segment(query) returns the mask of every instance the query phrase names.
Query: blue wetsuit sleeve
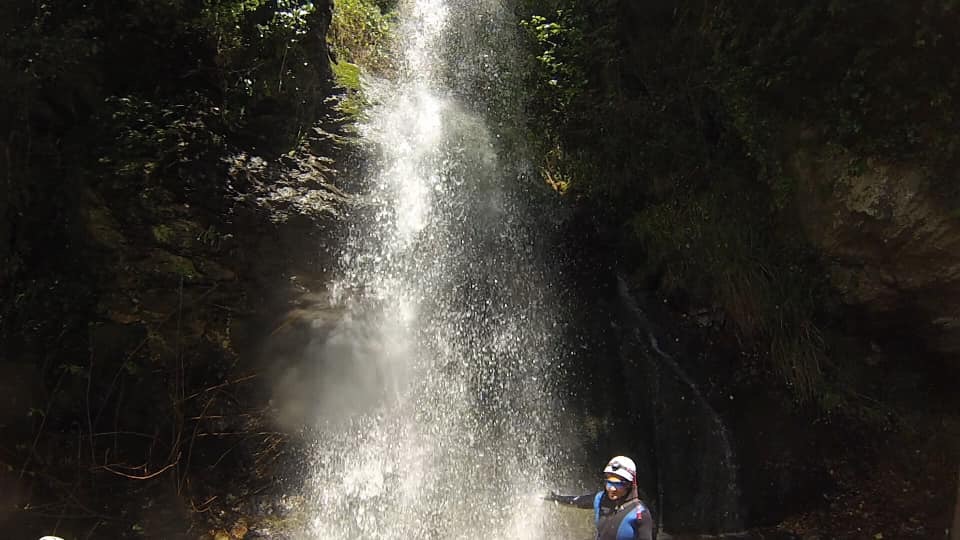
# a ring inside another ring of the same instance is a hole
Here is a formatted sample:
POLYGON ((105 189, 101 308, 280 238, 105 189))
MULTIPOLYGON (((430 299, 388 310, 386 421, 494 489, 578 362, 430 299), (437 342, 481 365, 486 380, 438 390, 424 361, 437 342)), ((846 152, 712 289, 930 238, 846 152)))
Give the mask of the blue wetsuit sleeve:
POLYGON ((633 540, 654 540, 654 527, 652 515, 646 508, 642 508, 633 522, 634 533, 633 540))

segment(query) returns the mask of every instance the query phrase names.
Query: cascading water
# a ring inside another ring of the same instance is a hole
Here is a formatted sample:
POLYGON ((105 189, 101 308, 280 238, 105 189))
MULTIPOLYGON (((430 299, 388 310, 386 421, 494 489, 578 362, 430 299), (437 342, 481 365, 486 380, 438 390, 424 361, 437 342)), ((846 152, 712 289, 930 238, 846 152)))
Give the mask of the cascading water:
POLYGON ((558 519, 546 519, 544 512, 555 512, 534 497, 564 465, 564 446, 557 437, 560 409, 552 377, 559 369, 561 312, 550 294, 550 275, 537 263, 538 239, 523 202, 519 163, 504 163, 482 118, 457 101, 446 85, 451 71, 442 65, 445 37, 458 31, 449 26, 448 4, 440 0, 414 0, 407 6, 401 31, 406 54, 398 79, 371 86, 374 105, 361 132, 378 159, 361 195, 353 230, 342 255, 343 277, 333 293, 347 314, 317 349, 322 378, 318 392, 317 448, 313 464, 313 515, 308 534, 318 539, 563 538, 566 527, 558 519))

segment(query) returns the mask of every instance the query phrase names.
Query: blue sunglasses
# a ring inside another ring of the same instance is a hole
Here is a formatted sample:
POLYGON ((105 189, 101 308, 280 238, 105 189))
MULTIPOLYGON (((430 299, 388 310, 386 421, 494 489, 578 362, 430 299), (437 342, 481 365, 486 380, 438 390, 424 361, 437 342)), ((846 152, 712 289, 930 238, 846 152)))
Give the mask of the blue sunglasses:
POLYGON ((618 482, 606 481, 606 487, 612 489, 617 490, 622 489, 629 486, 630 484, 629 482, 623 481, 618 482))

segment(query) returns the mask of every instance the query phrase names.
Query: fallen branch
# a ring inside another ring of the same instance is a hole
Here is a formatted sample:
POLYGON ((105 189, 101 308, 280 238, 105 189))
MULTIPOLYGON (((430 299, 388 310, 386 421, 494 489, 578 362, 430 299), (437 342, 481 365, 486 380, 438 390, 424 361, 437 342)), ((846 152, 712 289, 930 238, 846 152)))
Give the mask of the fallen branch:
POLYGON ((199 391, 182 399, 183 402, 188 401, 203 394, 236 384, 259 377, 259 374, 252 374, 250 375, 244 376, 234 380, 225 382, 199 391))
POLYGON ((148 480, 156 477, 179 464, 179 456, 177 460, 168 464, 162 468, 152 473, 143 475, 132 475, 114 469, 110 466, 106 465, 96 467, 93 469, 103 469, 116 475, 134 480, 148 480))
POLYGON ((192 437, 189 445, 186 464, 183 477, 178 479, 178 487, 177 492, 180 493, 187 478, 190 473, 190 468, 193 452, 201 421, 209 408, 215 400, 217 396, 214 396, 207 401, 202 410, 199 417, 195 422, 192 437))
POLYGON ((192 510, 196 513, 203 513, 209 511, 211 503, 219 497, 215 495, 201 503, 199 508, 195 504, 191 498, 191 502, 190 500, 192 510))

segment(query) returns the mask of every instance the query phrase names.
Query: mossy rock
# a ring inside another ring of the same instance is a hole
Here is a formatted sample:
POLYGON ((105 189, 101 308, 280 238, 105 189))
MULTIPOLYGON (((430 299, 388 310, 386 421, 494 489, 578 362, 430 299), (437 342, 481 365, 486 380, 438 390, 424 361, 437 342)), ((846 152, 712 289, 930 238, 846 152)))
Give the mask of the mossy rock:
POLYGON ((369 108, 370 103, 362 91, 361 70, 358 65, 342 61, 331 65, 338 85, 346 89, 346 94, 342 96, 336 108, 341 113, 355 121, 362 119, 364 112, 369 108))
POLYGON ((197 269, 192 261, 185 257, 173 254, 162 249, 157 248, 150 251, 147 259, 139 265, 140 269, 149 274, 166 277, 182 278, 186 281, 196 281, 201 278, 202 274, 197 269))
POLYGON ((120 231, 120 225, 115 218, 103 199, 97 194, 88 190, 83 196, 82 206, 80 213, 86 231, 89 237, 94 243, 111 250, 120 250, 126 243, 126 239, 120 231))
POLYGON ((155 225, 151 230, 155 240, 159 243, 165 245, 170 245, 174 239, 174 232, 169 226, 162 224, 158 225, 155 225))
POLYGON ((361 90, 360 69, 359 65, 344 61, 332 63, 331 67, 337 84, 350 91, 357 92, 361 90))
POLYGON ((157 224, 151 227, 151 232, 155 241, 163 247, 180 253, 197 249, 201 247, 201 238, 203 238, 205 233, 205 228, 194 222, 182 219, 178 219, 170 222, 157 224))

